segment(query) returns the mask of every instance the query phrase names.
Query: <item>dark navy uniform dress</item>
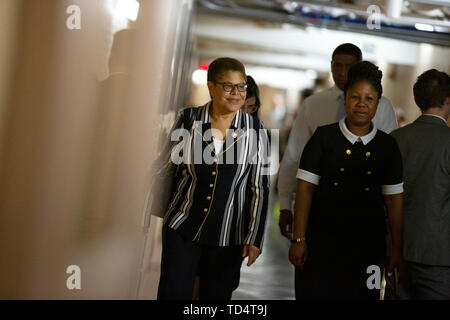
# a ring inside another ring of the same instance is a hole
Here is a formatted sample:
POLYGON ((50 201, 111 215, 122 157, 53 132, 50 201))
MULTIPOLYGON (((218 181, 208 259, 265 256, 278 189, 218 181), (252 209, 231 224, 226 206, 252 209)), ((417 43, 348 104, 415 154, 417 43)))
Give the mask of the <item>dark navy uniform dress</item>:
POLYGON ((398 146, 392 137, 374 127, 368 135, 359 138, 351 133, 345 125, 345 119, 340 122, 318 128, 304 149, 301 160, 297 177, 317 185, 313 197, 307 228, 306 237, 309 253, 301 274, 299 299, 378 299, 379 290, 369 290, 366 283, 368 278, 367 267, 373 265, 382 266, 386 256, 386 215, 383 194, 394 194, 402 192, 402 161, 398 146))

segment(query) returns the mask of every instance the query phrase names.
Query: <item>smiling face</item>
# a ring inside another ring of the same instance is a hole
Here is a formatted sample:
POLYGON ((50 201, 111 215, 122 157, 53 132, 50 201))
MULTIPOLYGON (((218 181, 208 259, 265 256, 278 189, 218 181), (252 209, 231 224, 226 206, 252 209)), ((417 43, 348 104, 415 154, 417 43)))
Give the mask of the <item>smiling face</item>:
POLYGON ((237 71, 224 71, 218 78, 217 83, 208 82, 208 89, 213 101, 213 106, 217 110, 222 113, 234 113, 238 111, 244 104, 246 97, 246 89, 241 93, 235 85, 230 93, 224 90, 223 84, 230 84, 234 85, 241 84, 245 84, 246 80, 245 76, 241 72, 237 71))
POLYGON ((370 124, 370 123, 376 112, 379 100, 378 93, 375 89, 372 84, 366 81, 359 81, 347 90, 345 98, 345 107, 347 115, 347 121, 348 121, 355 126, 364 126, 370 124))
POLYGON ((331 68, 333 79, 336 85, 340 90, 344 90, 344 87, 347 80, 347 75, 350 68, 358 62, 357 56, 346 54, 338 54, 333 57, 331 64, 331 68))

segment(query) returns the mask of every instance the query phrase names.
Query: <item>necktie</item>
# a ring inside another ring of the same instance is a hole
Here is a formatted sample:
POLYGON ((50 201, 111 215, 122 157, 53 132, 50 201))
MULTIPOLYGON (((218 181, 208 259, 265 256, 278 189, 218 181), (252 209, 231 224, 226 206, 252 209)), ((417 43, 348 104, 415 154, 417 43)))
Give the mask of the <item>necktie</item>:
POLYGON ((341 93, 338 98, 338 107, 336 120, 337 122, 344 118, 346 115, 346 113, 344 105, 344 93, 341 93))

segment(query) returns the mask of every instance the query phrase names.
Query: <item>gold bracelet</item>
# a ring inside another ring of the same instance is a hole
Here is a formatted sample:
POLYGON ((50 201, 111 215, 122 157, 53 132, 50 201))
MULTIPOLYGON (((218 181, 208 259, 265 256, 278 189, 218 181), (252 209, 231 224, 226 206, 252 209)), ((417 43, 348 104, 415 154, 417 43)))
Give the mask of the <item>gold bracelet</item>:
POLYGON ((298 238, 290 240, 292 244, 293 243, 300 243, 307 240, 306 239, 305 237, 301 237, 299 238, 298 238))

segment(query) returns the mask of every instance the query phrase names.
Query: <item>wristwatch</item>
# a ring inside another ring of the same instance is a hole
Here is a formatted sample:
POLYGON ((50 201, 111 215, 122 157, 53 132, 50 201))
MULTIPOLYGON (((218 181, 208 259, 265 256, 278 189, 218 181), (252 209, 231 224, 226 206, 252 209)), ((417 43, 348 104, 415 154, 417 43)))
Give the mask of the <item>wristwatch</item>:
POLYGON ((290 243, 300 243, 307 240, 306 239, 305 237, 301 237, 299 238, 289 240, 292 242, 290 243))

